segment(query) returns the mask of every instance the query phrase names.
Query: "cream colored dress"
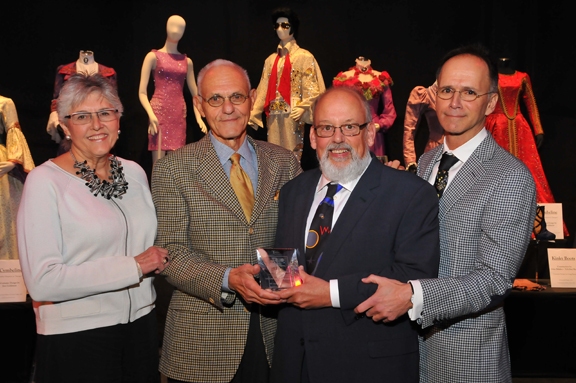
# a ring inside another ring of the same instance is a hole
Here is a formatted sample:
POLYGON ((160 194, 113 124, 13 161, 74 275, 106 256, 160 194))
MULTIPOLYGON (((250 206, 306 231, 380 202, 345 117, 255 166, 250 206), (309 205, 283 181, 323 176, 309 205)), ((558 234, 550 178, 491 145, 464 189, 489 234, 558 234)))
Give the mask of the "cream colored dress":
MULTIPOLYGON (((21 131, 14 102, 8 98, 0 96, 0 162, 12 161, 22 165, 23 170, 27 173, 35 167, 25 138, 21 131)), ((0 259, 18 259, 18 255, 16 231, 16 216, 22 192, 23 184, 19 179, 13 177, 8 173, 0 177, 0 259)))
POLYGON ((279 45, 276 52, 269 56, 265 62, 260 82, 257 89, 257 98, 251 114, 250 125, 256 129, 263 127, 262 115, 266 98, 269 80, 275 59, 280 55, 277 67, 277 80, 276 88, 278 88, 285 61, 286 54, 290 53, 290 62, 292 67, 291 76, 291 93, 290 108, 283 110, 276 110, 270 113, 267 118, 268 142, 279 145, 293 152, 300 161, 303 145, 304 127, 306 123, 312 124, 312 116, 311 105, 316 98, 325 91, 325 84, 318 64, 313 55, 308 51, 299 47, 295 40, 291 40, 283 47, 279 45), (304 112, 300 120, 296 121, 290 118, 290 110, 295 107, 303 108, 304 112))

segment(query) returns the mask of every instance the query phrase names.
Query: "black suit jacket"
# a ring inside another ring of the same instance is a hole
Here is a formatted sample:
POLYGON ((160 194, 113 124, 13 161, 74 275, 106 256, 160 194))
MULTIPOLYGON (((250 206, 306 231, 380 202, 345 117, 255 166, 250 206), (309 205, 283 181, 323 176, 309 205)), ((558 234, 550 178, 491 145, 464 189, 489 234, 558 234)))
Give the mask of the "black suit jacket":
MULTIPOLYGON (((325 245, 322 258, 315 275, 325 280, 338 279, 341 308, 330 308, 303 310, 290 305, 280 307, 275 344, 275 352, 272 368, 272 382, 295 382, 300 380, 302 362, 304 357, 311 382, 418 382, 418 345, 416 329, 406 315, 392 323, 374 323, 370 318, 357 316, 353 309, 376 291, 376 285, 363 283, 360 279, 372 273, 402 281, 413 279, 436 277, 439 263, 438 202, 434 187, 413 174, 390 168, 373 159, 350 196, 325 245)), ((304 264, 304 240, 307 219, 321 172, 317 169, 304 173, 288 183, 281 190, 276 242, 276 247, 297 247, 300 251, 300 264, 304 264)))

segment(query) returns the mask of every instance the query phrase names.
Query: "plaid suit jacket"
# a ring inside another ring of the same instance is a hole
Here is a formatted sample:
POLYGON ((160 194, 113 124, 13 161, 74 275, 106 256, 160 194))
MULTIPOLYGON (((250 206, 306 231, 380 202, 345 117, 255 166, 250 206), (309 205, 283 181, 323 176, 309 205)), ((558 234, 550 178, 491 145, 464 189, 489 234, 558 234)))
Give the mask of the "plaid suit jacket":
MULTIPOLYGON (((534 220, 536 205, 534 180, 524 164, 502 148, 488 135, 476 149, 457 174, 440 199, 439 211, 441 256, 438 279, 421 280, 423 291, 423 309, 421 325, 428 331, 420 338, 421 362, 421 382, 512 382, 511 377, 503 303, 504 298, 510 290, 527 248, 534 220)), ((435 162, 439 161, 444 149, 443 145, 421 156, 418 168, 419 175, 428 181, 435 162)))
MULTIPOLYGON (((247 138, 256 151, 258 165, 258 181, 255 202, 250 222, 246 221, 245 216, 208 136, 197 142, 190 144, 156 162, 152 175, 152 192, 158 218, 158 232, 155 244, 169 250, 170 264, 164 272, 168 282, 176 287, 168 310, 160 366, 160 371, 173 379, 198 382, 230 382, 238 368, 245 346, 250 317, 249 306, 234 294, 222 293, 221 289, 225 268, 256 263, 255 248, 273 246, 278 213, 278 192, 285 183, 302 171, 294 154, 278 146, 247 138)), ((269 361, 272 357, 273 338, 275 330, 275 319, 261 315, 261 328, 269 361)))

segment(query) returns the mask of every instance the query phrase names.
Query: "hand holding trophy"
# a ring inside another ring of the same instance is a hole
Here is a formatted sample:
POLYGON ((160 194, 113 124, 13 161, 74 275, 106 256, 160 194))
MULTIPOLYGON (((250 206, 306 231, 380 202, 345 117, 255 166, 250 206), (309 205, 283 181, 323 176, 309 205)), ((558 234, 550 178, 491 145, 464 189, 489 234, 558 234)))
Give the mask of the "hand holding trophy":
POLYGON ((257 254, 258 264, 262 270, 259 275, 260 283, 262 289, 269 289, 275 291, 298 286, 302 283, 299 273, 298 266, 298 249, 292 248, 270 248, 264 249, 260 248, 256 250, 257 254))

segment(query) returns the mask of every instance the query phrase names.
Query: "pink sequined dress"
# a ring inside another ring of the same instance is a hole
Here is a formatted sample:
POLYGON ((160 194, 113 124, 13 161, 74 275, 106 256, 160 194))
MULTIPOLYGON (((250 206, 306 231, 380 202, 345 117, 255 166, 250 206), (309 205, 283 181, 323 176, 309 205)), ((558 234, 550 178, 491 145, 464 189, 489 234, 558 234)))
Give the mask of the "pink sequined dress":
MULTIPOLYGON (((154 82, 154 93, 150 102, 152 109, 159 122, 159 129, 162 136, 161 143, 161 150, 175 150, 186 145, 186 106, 183 94, 183 86, 187 76, 187 56, 184 54, 172 54, 158 51, 152 50, 156 57, 156 67, 153 72, 154 82)), ((158 134, 154 135, 149 135, 148 151, 153 151, 158 150, 158 134)))

